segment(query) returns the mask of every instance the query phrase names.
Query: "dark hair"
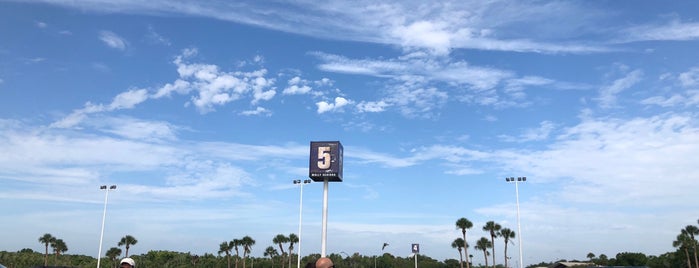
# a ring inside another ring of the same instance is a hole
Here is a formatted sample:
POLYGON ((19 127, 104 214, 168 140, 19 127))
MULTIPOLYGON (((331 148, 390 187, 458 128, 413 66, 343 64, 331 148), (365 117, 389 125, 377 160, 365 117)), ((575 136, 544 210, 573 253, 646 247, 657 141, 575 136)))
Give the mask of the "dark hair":
POLYGON ((305 268, 315 268, 315 262, 308 262, 305 266, 305 268))

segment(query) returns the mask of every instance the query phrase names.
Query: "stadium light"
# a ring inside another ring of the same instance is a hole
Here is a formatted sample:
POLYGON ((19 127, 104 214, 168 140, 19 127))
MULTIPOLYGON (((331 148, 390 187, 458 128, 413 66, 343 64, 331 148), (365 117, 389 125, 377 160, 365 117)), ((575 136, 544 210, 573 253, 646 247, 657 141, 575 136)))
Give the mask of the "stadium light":
POLYGON ((297 257, 297 267, 300 267, 301 254, 302 228, 302 219, 303 197, 303 185, 306 184, 313 182, 309 179, 303 180, 303 181, 299 179, 300 180, 293 180, 294 185, 295 184, 299 184, 300 186, 300 191, 299 212, 299 225, 298 236, 299 242, 298 240, 297 257))
POLYGON ((97 259, 97 268, 100 268, 100 264, 102 247, 103 238, 106 215, 107 203, 108 198, 108 194, 110 190, 114 190, 116 189, 116 185, 111 185, 108 189, 107 185, 102 185, 101 187, 100 185, 100 190, 105 190, 105 197, 103 215, 102 224, 101 228, 100 241, 97 259))
POLYGON ((520 182, 524 182, 526 181, 526 177, 507 177, 506 180, 508 182, 513 182, 515 183, 516 195, 517 217, 517 222, 519 242, 519 267, 522 268, 523 266, 522 245, 522 237, 520 219, 519 197, 518 192, 518 183, 520 182))

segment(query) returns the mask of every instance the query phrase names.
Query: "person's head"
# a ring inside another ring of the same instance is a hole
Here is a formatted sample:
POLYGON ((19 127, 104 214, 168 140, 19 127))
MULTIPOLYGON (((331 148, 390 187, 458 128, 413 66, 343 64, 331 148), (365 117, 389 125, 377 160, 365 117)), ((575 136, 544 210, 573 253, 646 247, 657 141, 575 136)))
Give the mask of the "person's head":
POLYGON ((316 266, 315 267, 315 262, 308 262, 305 266, 305 268, 315 268, 316 266))
POLYGON ((315 266, 317 268, 334 268, 334 264, 333 264, 332 260, 326 257, 322 257, 316 261, 315 266))
POLYGON ((127 258, 129 257, 122 259, 120 262, 120 268, 134 268, 135 266, 135 261, 131 258, 127 258))

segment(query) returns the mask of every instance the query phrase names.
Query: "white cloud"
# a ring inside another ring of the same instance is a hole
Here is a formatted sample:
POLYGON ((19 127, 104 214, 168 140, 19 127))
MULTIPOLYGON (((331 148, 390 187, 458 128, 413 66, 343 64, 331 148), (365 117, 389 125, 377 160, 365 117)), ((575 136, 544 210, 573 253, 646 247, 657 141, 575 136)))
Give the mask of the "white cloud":
POLYGON ((689 70, 689 71, 681 73, 678 78, 680 82, 683 87, 693 87, 699 85, 699 67, 694 67, 689 70))
POLYGON ((298 76, 291 78, 288 82, 288 87, 283 90, 282 94, 287 95, 307 94, 308 93, 313 89, 305 84, 309 83, 307 82, 309 81, 303 80, 299 77, 298 76))
POLYGON ((131 90, 118 94, 114 99, 110 105, 108 110, 125 109, 130 109, 148 99, 148 93, 146 89, 134 89, 136 90, 131 90))
POLYGON ((125 39, 114 33, 110 31, 100 31, 99 35, 99 39, 105 43, 109 47, 121 50, 125 50, 128 44, 128 43, 125 39))
POLYGON ((693 195, 690 178, 699 177, 699 171, 695 171, 693 156, 699 153, 699 130, 696 126, 691 114, 670 114, 645 118, 619 119, 586 119, 578 125, 565 129, 547 149, 523 152, 500 152, 495 154, 506 169, 519 170, 542 182, 566 181, 560 194, 560 198, 576 202, 590 203, 625 204, 631 205, 641 201, 650 206, 660 206, 678 204, 689 201, 693 195))
POLYGON ((258 115, 271 116, 272 112, 269 110, 263 107, 257 107, 255 108, 257 109, 244 111, 239 114, 249 116, 255 115, 258 115))
POLYGON ((386 102, 382 100, 380 101, 373 101, 375 102, 368 101, 364 101, 360 102, 357 106, 359 112, 381 112, 385 111, 385 109, 391 105, 386 102))
POLYGON ((184 80, 178 79, 173 83, 170 83, 166 84, 157 90, 157 91, 152 97, 157 99, 158 98, 164 97, 166 96, 170 96, 172 92, 175 92, 179 94, 184 95, 189 93, 191 89, 191 86, 189 82, 184 80))
POLYGON ((309 93, 312 89, 308 86, 304 85, 299 87, 298 85, 293 85, 284 89, 282 93, 285 95, 294 95, 305 94, 309 93))
POLYGON ((444 29, 446 25, 430 21, 426 21, 417 21, 405 26, 396 27, 392 30, 391 34, 395 35, 401 41, 403 46, 410 47, 424 47, 428 48, 437 55, 447 55, 450 51, 451 45, 450 40, 452 35, 444 29))
POLYGON ((35 23, 38 28, 44 28, 48 27, 48 24, 44 22, 40 21, 36 21, 35 23))
MULTIPOLYGON (((247 96, 252 96, 251 104, 255 104, 261 101, 266 101, 272 99, 276 94, 276 90, 272 89, 276 80, 267 78, 267 69, 261 69, 249 72, 224 72, 216 65, 209 64, 187 63, 185 60, 196 55, 197 49, 187 49, 179 56, 174 60, 181 80, 179 87, 176 83, 174 88, 164 89, 156 95, 161 96, 176 89, 182 89, 187 88, 195 91, 199 94, 191 97, 192 104, 202 113, 212 112, 215 106, 220 106, 247 96)), ((189 93, 191 90, 175 90, 181 93, 189 93)))
POLYGON ((353 102, 342 97, 337 97, 333 100, 335 101, 331 103, 325 101, 321 101, 316 103, 317 109, 317 113, 320 114, 328 112, 334 112, 339 111, 345 106, 352 103, 353 102))
POLYGON ((276 90, 272 89, 266 90, 265 89, 270 87, 274 84, 274 80, 269 80, 263 77, 257 77, 252 80, 253 96, 252 104, 255 104, 260 101, 266 101, 272 99, 276 94, 276 90))

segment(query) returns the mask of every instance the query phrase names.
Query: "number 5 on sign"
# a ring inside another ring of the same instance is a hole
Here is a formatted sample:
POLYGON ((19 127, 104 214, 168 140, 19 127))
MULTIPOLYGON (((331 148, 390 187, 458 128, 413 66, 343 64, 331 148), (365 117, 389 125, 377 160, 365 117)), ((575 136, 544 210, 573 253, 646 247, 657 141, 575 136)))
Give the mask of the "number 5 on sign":
POLYGON ((327 179, 329 181, 342 181, 343 165, 342 166, 343 156, 343 147, 339 141, 320 141, 318 142, 311 142, 310 150, 309 173, 309 177, 315 181, 323 181, 327 179))
POLYGON ((317 167, 322 170, 326 170, 330 168, 331 166, 331 156, 330 151, 331 153, 331 147, 329 146, 319 146, 318 149, 318 158, 317 167))

